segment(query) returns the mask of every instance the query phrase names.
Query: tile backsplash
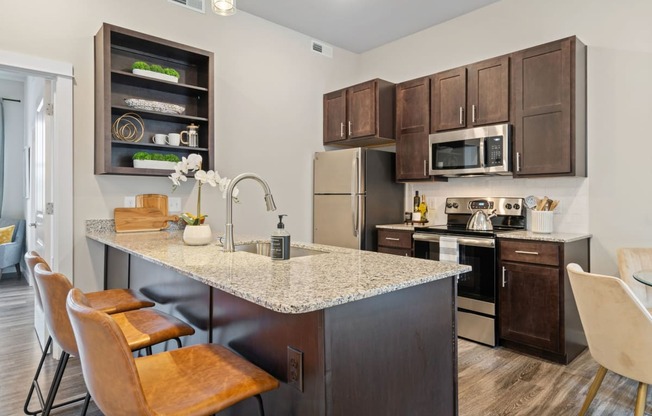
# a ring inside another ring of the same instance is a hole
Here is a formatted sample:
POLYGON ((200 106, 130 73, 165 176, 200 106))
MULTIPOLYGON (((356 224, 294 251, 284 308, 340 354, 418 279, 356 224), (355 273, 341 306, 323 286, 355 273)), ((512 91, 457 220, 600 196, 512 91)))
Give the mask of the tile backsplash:
MULTIPOLYGON (((458 196, 471 197, 491 196, 502 197, 525 197, 529 195, 540 197, 544 196, 561 201, 554 212, 554 230, 559 232, 580 233, 589 233, 589 197, 588 193, 589 185, 588 178, 565 177, 516 179, 509 177, 488 176, 473 178, 450 178, 448 182, 426 183, 417 183, 409 184, 406 188, 406 210, 411 210, 413 196, 415 191, 419 191, 420 195, 425 195, 429 208, 429 219, 431 224, 443 224, 447 221, 444 212, 445 198, 458 196)), ((528 209, 528 229, 530 222, 530 214, 528 209)))

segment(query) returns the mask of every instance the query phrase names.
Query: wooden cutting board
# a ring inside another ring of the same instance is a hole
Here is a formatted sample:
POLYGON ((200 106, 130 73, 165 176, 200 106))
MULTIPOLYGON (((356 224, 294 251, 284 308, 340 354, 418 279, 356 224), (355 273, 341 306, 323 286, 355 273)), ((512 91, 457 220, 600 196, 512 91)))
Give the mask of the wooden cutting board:
POLYGON ((161 194, 141 194, 136 196, 136 207, 149 208, 155 208, 159 210, 164 216, 168 216, 168 196, 161 194))
POLYGON ((148 208, 142 207, 140 208, 115 208, 114 213, 115 228, 117 232, 128 232, 151 231, 156 231, 168 228, 168 221, 178 221, 179 217, 175 215, 171 216, 165 215, 157 208, 148 208))

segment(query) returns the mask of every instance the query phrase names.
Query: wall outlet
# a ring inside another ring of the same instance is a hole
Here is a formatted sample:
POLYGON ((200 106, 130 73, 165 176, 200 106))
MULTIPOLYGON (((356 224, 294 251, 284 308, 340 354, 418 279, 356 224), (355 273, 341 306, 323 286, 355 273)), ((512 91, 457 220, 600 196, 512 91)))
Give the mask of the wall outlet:
POLYGON ((168 211, 170 212, 177 213, 181 212, 182 208, 181 207, 181 198, 179 197, 169 197, 168 200, 168 211))
POLYGON ((288 346, 287 349, 287 383, 290 385, 303 392, 303 352, 296 349, 292 347, 288 346))
POLYGON ((135 208, 136 204, 135 200, 135 196, 128 196, 124 197, 124 207, 131 208, 135 208))

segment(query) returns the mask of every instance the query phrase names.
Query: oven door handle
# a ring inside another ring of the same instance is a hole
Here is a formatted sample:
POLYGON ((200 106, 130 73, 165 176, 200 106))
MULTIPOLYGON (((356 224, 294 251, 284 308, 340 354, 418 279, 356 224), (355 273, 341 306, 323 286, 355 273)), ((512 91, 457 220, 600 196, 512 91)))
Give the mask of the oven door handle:
MULTIPOLYGON (((461 237, 457 237, 458 245, 470 246, 472 247, 495 248, 495 239, 491 238, 477 238, 461 237)), ((413 233, 413 241, 436 242, 440 242, 440 235, 427 233, 413 233)))

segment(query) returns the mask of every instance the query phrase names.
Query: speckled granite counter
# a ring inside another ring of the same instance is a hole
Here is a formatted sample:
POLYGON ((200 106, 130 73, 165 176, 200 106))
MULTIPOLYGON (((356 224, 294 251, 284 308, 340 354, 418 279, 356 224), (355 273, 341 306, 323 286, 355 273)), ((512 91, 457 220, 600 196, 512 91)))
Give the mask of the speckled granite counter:
MULTIPOLYGON (((169 231, 117 234, 109 226, 87 229, 87 238, 142 258, 274 311, 285 313, 303 313, 326 308, 382 294, 452 276, 472 270, 468 266, 313 244, 292 242, 292 246, 327 252, 322 254, 293 258, 287 261, 273 261, 268 257, 245 252, 225 253, 217 241, 206 246, 187 246, 183 244, 181 231, 169 231)), ((268 240, 236 237, 236 245, 268 240)))
POLYGON ((376 228, 379 229, 388 229, 397 230, 410 231, 414 231, 414 225, 401 223, 402 224, 389 224, 377 225, 376 228))
POLYGON ((555 242, 566 243, 591 238, 593 234, 573 233, 565 233, 555 232, 547 234, 543 233, 537 233, 530 231, 513 231, 515 232, 500 233, 497 238, 531 240, 536 241, 555 242))

